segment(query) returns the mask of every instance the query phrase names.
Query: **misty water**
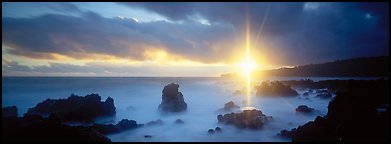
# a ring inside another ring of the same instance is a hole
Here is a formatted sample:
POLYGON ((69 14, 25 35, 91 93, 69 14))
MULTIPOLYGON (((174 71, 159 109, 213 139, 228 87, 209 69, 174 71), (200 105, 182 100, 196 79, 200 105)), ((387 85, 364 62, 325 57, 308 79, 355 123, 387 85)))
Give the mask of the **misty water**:
MULTIPOLYGON (((66 98, 73 94, 83 96, 93 93, 98 93, 104 101, 109 96, 113 98, 117 113, 115 117, 103 118, 95 119, 99 123, 116 123, 122 119, 130 119, 142 124, 159 119, 163 121, 164 125, 157 125, 145 126, 115 134, 107 135, 112 141, 288 141, 290 140, 278 137, 277 133, 284 129, 292 129, 309 121, 314 120, 317 115, 324 116, 327 112, 327 106, 330 99, 322 99, 315 97, 315 93, 310 94, 307 99, 302 95, 307 89, 294 88, 298 91, 299 96, 295 97, 254 97, 255 91, 252 92, 251 101, 251 106, 261 111, 268 116, 272 116, 274 120, 266 122, 262 129, 257 130, 239 129, 235 127, 218 123, 216 115, 230 113, 230 111, 223 111, 224 104, 231 101, 240 106, 245 107, 245 101, 247 98, 245 94, 236 95, 232 94, 237 90, 245 89, 245 84, 240 81, 218 78, 143 78, 129 77, 125 78, 117 77, 110 78, 100 77, 91 78, 75 77, 71 78, 61 77, 2 77, 2 107, 11 106, 15 105, 18 109, 19 116, 22 116, 29 108, 33 107, 38 103, 49 98, 53 99, 66 98), (173 82, 180 85, 179 89, 183 94, 188 107, 186 112, 177 114, 165 115, 160 114, 157 110, 158 106, 161 102, 163 86, 173 82), (305 115, 296 113, 295 108, 303 104, 318 110, 313 114, 305 115), (218 126, 222 128, 222 133, 208 134, 208 129, 213 129, 218 126), (179 118, 183 120, 185 124, 175 124, 174 121, 179 118), (144 135, 151 135, 153 138, 145 138, 144 135)), ((284 78, 274 77, 262 79, 265 80, 298 80, 302 77, 286 77, 284 78)), ((336 78, 321 78, 310 78, 314 80, 337 79, 336 78)), ((232 112, 241 111, 239 109, 231 111, 232 112)), ((258 83, 262 80, 259 80, 253 83, 258 83)), ((341 79, 350 79, 348 78, 338 78, 341 79)))

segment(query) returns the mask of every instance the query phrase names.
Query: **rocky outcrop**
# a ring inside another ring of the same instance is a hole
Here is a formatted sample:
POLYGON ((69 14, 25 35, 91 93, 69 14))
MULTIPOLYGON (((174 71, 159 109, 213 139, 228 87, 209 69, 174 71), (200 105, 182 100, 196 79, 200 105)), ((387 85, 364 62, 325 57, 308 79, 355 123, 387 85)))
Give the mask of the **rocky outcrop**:
POLYGON ((332 98, 332 95, 330 91, 326 90, 317 90, 316 93, 318 94, 315 96, 323 99, 327 99, 332 98))
POLYGON ((296 91, 289 86, 290 85, 285 85, 282 83, 278 81, 273 81, 275 82, 262 82, 261 85, 255 87, 256 89, 256 95, 259 96, 296 96, 298 95, 297 91, 296 91))
POLYGON ((110 142, 111 140, 104 135, 93 128, 89 127, 76 126, 69 126, 61 124, 61 121, 56 114, 51 114, 47 119, 39 115, 34 115, 26 114, 22 117, 3 117, 2 122, 2 142, 110 142))
POLYGON ((389 81, 385 80, 361 81, 349 80, 345 90, 338 91, 335 97, 329 103, 327 115, 324 117, 317 116, 315 120, 293 129, 289 131, 285 130, 281 131, 279 135, 289 137, 295 142, 299 141, 333 141, 362 142, 385 141, 389 141, 389 107, 387 107, 389 104, 389 81), (382 107, 382 111, 377 111, 378 107, 382 107))
POLYGON ((91 127, 97 130, 99 132, 105 134, 109 134, 118 133, 127 130, 137 128, 143 126, 143 124, 136 124, 138 123, 134 120, 123 119, 115 125, 111 124, 95 124, 91 127))
POLYGON ((172 83, 165 86, 162 92, 162 101, 158 108, 160 111, 165 112, 181 112, 186 110, 187 109, 187 105, 181 92, 178 91, 179 85, 174 83, 172 83))
POLYGON ((66 99, 48 99, 38 104, 34 107, 29 109, 27 113, 30 114, 36 114, 45 116, 51 114, 56 114, 64 121, 93 121, 94 118, 102 116, 112 116, 116 114, 116 109, 114 105, 114 100, 110 97, 107 98, 105 102, 101 102, 101 97, 97 94, 91 94, 84 97, 72 94, 71 96, 66 99))
POLYGON ((305 113, 310 113, 314 111, 314 109, 305 105, 301 105, 299 106, 295 109, 297 113, 298 112, 305 113))
POLYGON ((224 107, 225 110, 229 110, 237 108, 239 108, 239 106, 235 105, 236 104, 232 101, 231 101, 227 103, 226 103, 224 107))
POLYGON ((231 113, 223 115, 218 115, 217 118, 219 123, 227 124, 230 125, 234 125, 239 128, 245 128, 256 129, 261 128, 266 121, 271 119, 271 117, 268 117, 261 112, 262 111, 257 110, 253 109, 255 110, 244 110, 243 112, 239 113, 231 113))
POLYGON ((2 117, 17 117, 18 115, 17 111, 17 107, 16 106, 12 106, 10 107, 6 107, 2 108, 2 117))

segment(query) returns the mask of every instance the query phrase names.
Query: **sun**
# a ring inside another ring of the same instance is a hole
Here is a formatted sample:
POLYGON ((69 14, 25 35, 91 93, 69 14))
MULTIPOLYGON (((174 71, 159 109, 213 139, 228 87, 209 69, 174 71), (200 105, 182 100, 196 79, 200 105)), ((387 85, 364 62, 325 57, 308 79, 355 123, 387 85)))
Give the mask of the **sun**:
POLYGON ((239 66, 240 68, 243 72, 246 77, 250 75, 252 72, 253 71, 255 70, 257 65, 256 64, 256 63, 249 58, 245 58, 247 59, 243 61, 244 62, 239 63, 239 66))

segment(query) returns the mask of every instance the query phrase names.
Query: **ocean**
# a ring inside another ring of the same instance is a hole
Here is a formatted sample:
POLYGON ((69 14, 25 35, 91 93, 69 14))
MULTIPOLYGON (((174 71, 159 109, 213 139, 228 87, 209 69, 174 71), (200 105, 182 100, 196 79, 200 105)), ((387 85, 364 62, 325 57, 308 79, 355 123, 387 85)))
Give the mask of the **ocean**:
MULTIPOLYGON (((140 128, 128 130, 120 133, 107 135, 112 141, 187 141, 287 141, 290 140, 278 137, 277 133, 285 129, 289 130, 303 124, 315 119, 318 115, 322 116, 326 114, 328 103, 330 99, 322 99, 315 97, 315 94, 310 94, 308 100, 302 95, 307 89, 294 88, 298 91, 299 96, 295 97, 254 97, 255 91, 252 91, 251 102, 251 106, 261 111, 268 116, 272 116, 273 120, 266 123, 262 129, 256 130, 238 129, 233 126, 218 123, 216 115, 229 113, 221 110, 227 102, 231 101, 244 108, 247 97, 245 94, 233 95, 236 90, 244 89, 246 85, 243 81, 230 79, 206 77, 89 77, 2 77, 2 107, 13 106, 17 106, 19 116, 23 116, 29 108, 33 107, 40 102, 49 98, 52 99, 67 98, 72 94, 83 96, 93 93, 97 93, 102 97, 102 101, 109 97, 113 98, 117 113, 115 117, 95 119, 97 123, 116 123, 124 118, 137 121, 137 123, 145 123, 159 119, 163 121, 163 125, 144 126, 140 128), (180 85, 179 90, 183 95, 188 107, 186 112, 178 114, 164 115, 160 114, 157 110, 162 98, 162 91, 165 85, 170 83, 176 83, 180 85), (296 107, 303 104, 316 109, 316 113, 307 115, 299 114, 294 111, 296 107), (213 129, 218 126, 222 128, 222 133, 208 134, 208 129, 213 129), (179 118, 183 120, 185 124, 175 124, 174 121, 179 118), (151 135, 153 138, 144 138, 145 135, 151 135)), ((299 80, 305 77, 271 77, 252 82, 253 86, 263 80, 299 80)), ((350 78, 320 77, 311 79, 317 81, 331 79, 352 79, 350 78)))

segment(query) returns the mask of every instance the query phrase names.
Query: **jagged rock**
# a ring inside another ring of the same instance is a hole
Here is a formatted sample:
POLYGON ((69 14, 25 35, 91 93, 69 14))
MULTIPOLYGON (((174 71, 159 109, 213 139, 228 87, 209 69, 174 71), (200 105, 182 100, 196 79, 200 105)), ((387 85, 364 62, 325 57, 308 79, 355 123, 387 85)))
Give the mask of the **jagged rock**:
POLYGON ((18 115, 17 111, 17 107, 16 106, 12 106, 10 107, 6 107, 2 108, 2 117, 17 117, 18 115))
POLYGON ((304 92, 303 95, 304 96, 308 96, 310 94, 308 92, 304 92))
POLYGON ((147 126, 156 125, 163 125, 164 124, 162 120, 160 119, 157 120, 148 122, 149 123, 146 123, 147 126))
POLYGON ((226 103, 224 107, 225 110, 230 110, 235 108, 239 108, 239 106, 235 105, 233 101, 229 101, 231 102, 226 103))
POLYGON ((143 137, 148 138, 152 138, 152 136, 150 135, 146 135, 143 137))
POLYGON ((288 85, 284 85, 284 84, 278 81, 273 81, 275 82, 270 82, 270 86, 268 82, 262 82, 261 85, 255 87, 256 89, 256 95, 259 96, 297 96, 298 94, 297 92, 288 85))
POLYGON ((297 113, 298 112, 310 113, 314 111, 314 109, 309 107, 305 105, 301 105, 299 106, 295 109, 297 113))
POLYGON ((234 125, 239 128, 246 128, 257 129, 262 127, 263 125, 269 118, 260 111, 255 109, 253 110, 244 110, 243 112, 239 113, 231 113, 223 115, 218 115, 217 118, 220 124, 221 123, 230 125, 234 125))
POLYGON ((184 121, 180 119, 178 119, 173 123, 180 124, 184 124, 184 121))
POLYGON ((172 83, 165 86, 162 92, 162 101, 158 108, 160 111, 167 112, 179 112, 184 111, 187 109, 187 105, 185 101, 184 100, 182 93, 178 91, 179 85, 177 84, 172 83))
POLYGON ((101 102, 101 97, 97 94, 91 94, 84 97, 72 94, 71 96, 66 99, 54 99, 56 100, 48 99, 38 104, 34 107, 29 109, 27 113, 30 114, 36 114, 44 116, 54 113, 58 115, 63 121, 91 121, 95 118, 101 116, 112 116, 116 114, 116 112, 114 104, 114 100, 110 97, 108 97, 105 102, 101 102))

